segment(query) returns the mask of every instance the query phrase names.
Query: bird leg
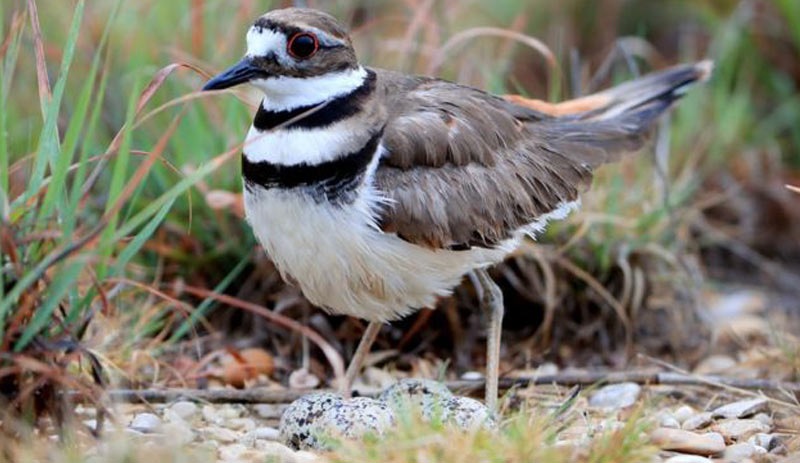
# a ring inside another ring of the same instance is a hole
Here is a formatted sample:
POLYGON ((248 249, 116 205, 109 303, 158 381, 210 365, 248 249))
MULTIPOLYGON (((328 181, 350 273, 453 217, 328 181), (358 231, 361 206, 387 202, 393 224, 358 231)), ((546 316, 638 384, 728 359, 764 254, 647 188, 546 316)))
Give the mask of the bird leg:
POLYGON ((476 288, 479 294, 481 308, 488 315, 489 321, 487 333, 487 353, 485 395, 486 406, 492 411, 496 411, 498 398, 499 368, 502 327, 504 312, 503 294, 501 290, 491 278, 485 269, 476 269, 474 272, 477 282, 476 288))
POLYGON ((381 322, 370 322, 367 327, 349 364, 344 379, 344 383, 340 385, 340 393, 347 398, 351 398, 352 386, 361 369, 363 363, 379 333, 382 326, 381 322))

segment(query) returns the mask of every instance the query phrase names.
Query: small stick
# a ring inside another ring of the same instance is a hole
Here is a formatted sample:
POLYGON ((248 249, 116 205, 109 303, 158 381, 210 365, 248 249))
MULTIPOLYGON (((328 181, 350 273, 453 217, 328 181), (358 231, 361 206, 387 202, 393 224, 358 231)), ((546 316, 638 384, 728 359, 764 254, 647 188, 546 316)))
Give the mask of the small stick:
MULTIPOLYGON (((646 385, 687 385, 691 386, 732 387, 748 390, 776 391, 800 394, 800 382, 785 382, 763 379, 745 379, 717 376, 688 375, 679 373, 643 371, 631 371, 629 372, 608 372, 568 373, 518 378, 500 378, 500 388, 505 389, 535 385, 553 385, 566 386, 621 383, 630 382, 646 385)), ((261 403, 286 404, 312 392, 336 392, 331 390, 269 390, 253 388, 245 390, 223 389, 212 390, 180 389, 108 390, 108 396, 112 402, 141 403, 166 403, 184 399, 212 403, 261 403)), ((484 387, 484 380, 458 380, 444 383, 449 389, 461 391, 477 390, 484 387)), ((375 391, 358 394, 369 397, 376 395, 375 391)), ((73 394, 76 400, 80 400, 77 394, 73 394)))

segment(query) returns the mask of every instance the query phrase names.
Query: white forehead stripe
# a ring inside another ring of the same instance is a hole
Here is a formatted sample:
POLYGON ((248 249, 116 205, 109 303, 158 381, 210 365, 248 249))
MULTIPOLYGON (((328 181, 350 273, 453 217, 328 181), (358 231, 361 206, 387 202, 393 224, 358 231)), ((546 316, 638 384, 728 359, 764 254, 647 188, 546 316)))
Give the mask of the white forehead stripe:
POLYGON ((264 56, 271 52, 286 50, 287 39, 285 35, 267 28, 253 27, 249 28, 246 36, 247 46, 247 51, 246 55, 250 57, 257 56, 264 56))

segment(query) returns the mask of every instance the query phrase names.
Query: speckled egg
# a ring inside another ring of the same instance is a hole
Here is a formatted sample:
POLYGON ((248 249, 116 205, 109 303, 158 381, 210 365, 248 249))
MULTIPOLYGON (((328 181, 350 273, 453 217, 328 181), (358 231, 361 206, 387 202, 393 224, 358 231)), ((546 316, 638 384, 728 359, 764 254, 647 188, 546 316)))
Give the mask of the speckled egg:
POLYGON ((442 418, 443 422, 454 425, 464 430, 476 430, 480 428, 494 429, 498 426, 493 414, 483 403, 471 398, 458 396, 454 396, 449 399, 445 400, 442 407, 442 418))
POLYGON ((385 401, 397 414, 412 413, 418 410, 424 421, 439 421, 446 424, 452 424, 462 429, 468 430, 483 426, 490 428, 496 427, 496 423, 490 412, 481 402, 465 397, 455 396, 442 384, 436 381, 421 379, 405 379, 389 387, 379 396, 379 400, 385 401))
POLYGON ((369 434, 382 435, 395 424, 395 418, 392 410, 386 403, 363 397, 346 400, 335 394, 326 393, 305 396, 291 404, 283 414, 280 426, 281 437, 287 445, 295 449, 328 450, 330 442, 329 438, 357 439, 369 434))
POLYGON ((302 397, 292 402, 282 414, 279 427, 281 439, 289 446, 295 449, 304 448, 314 448, 319 444, 317 440, 318 430, 317 424, 320 418, 327 410, 344 401, 341 396, 331 393, 314 393, 302 397))
POLYGON ((444 402, 454 396, 447 387, 436 381, 425 379, 404 379, 394 384, 383 391, 377 399, 385 402, 397 413, 407 413, 418 409, 425 420, 430 420, 435 416, 441 415, 440 411, 444 402))
POLYGON ((380 435, 384 433, 395 425, 395 415, 391 408, 384 402, 364 397, 360 397, 338 403, 324 413, 319 421, 320 428, 331 431, 331 435, 339 436, 349 439, 356 439, 370 433, 380 435))

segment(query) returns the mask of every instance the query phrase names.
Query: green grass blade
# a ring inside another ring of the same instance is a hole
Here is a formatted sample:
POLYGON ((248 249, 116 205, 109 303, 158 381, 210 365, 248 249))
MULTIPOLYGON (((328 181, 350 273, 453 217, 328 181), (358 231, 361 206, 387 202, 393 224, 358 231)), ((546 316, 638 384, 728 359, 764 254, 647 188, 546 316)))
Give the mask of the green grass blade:
MULTIPOLYGON (((190 317, 183 321, 170 338, 170 343, 176 342, 185 336, 197 322, 215 306, 215 301, 212 299, 206 299, 191 313, 190 317)), ((213 292, 218 293, 224 292, 230 285, 242 272, 250 261, 250 255, 244 255, 237 264, 225 277, 221 282, 214 287, 213 292)))
POLYGON ((120 253, 119 253, 113 273, 117 275, 121 274, 128 263, 150 238, 164 219, 174 202, 174 199, 165 203, 156 214, 136 235, 120 253))
POLYGON ((16 34, 12 36, 7 48, 4 61, 0 67, 0 191, 9 192, 9 173, 11 162, 11 154, 9 150, 9 135, 8 118, 9 96, 20 48, 21 39, 25 30, 24 27, 20 27, 16 34))
MULTIPOLYGON (((60 147, 58 135, 58 116, 65 89, 70 67, 73 59, 84 11, 84 0, 79 0, 76 4, 69 33, 65 42, 63 58, 59 72, 59 77, 54 87, 51 101, 47 105, 44 124, 39 137, 39 144, 34 161, 34 166, 26 192, 17 203, 23 204, 38 192, 43 183, 46 166, 49 164, 54 171, 54 175, 66 175, 63 171, 59 172, 56 166, 60 155, 60 147)), ((57 194, 63 194, 63 189, 52 194, 44 204, 39 217, 48 217, 57 194)), ((57 189, 58 185, 51 182, 50 188, 57 189)))
MULTIPOLYGON (((92 112, 94 116, 102 110, 105 81, 101 84, 100 89, 95 89, 95 84, 100 71, 101 59, 104 54, 110 33, 121 3, 119 0, 112 11, 98 45, 87 76, 74 111, 70 118, 70 123, 63 144, 62 159, 72 160, 80 140, 85 139, 91 140, 93 135, 88 132, 94 132, 94 126, 98 123, 98 119, 89 117, 88 125, 86 119, 92 97, 98 90, 98 95, 92 112)), ((66 203, 62 220, 64 224, 64 236, 68 240, 77 224, 77 208, 80 198, 75 196, 75 185, 81 186, 85 176, 88 151, 84 150, 81 154, 79 161, 79 165, 72 191, 66 203)), ((89 146, 88 142, 83 146, 89 146)))
POLYGON ((86 264, 83 259, 73 259, 66 264, 60 267, 48 286, 48 295, 44 302, 37 308, 31 321, 26 325, 24 330, 14 346, 14 350, 18 352, 22 350, 33 340, 36 335, 40 333, 51 325, 53 314, 62 302, 66 293, 73 288, 81 273, 83 268, 86 264))
MULTIPOLYGON (((109 213, 124 189, 127 181, 129 164, 133 122, 135 118, 137 105, 141 91, 141 79, 139 79, 130 97, 121 141, 114 159, 110 184, 107 195, 105 213, 109 213)), ((97 271, 97 278, 101 280, 107 276, 109 258, 111 257, 116 240, 113 238, 119 221, 120 212, 116 211, 108 220, 108 224, 101 236, 98 248, 99 260, 97 271)))

